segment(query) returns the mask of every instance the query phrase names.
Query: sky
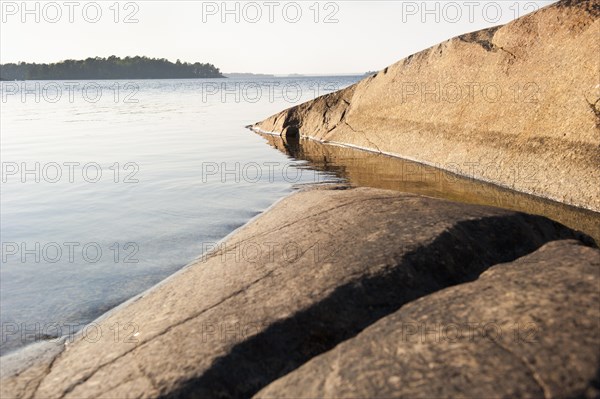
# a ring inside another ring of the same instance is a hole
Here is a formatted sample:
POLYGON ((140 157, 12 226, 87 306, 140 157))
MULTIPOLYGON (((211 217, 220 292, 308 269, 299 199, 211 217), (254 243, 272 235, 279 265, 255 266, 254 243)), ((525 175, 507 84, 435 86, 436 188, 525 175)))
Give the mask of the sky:
POLYGON ((99 56, 145 56, 192 62, 209 62, 226 72, 280 74, 348 74, 379 70, 407 56, 457 35, 505 23, 550 4, 554 1, 503 0, 499 1, 361 1, 165 1, 160 0, 140 1, 8 1, 0 0, 0 63, 24 61, 42 63, 99 56))

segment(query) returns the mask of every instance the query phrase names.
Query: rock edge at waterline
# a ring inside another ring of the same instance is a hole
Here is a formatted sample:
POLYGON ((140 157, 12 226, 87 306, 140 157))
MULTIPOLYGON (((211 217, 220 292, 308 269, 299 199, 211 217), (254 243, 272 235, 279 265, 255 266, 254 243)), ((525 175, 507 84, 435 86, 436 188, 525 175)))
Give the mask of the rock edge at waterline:
POLYGON ((252 126, 253 130, 287 136, 300 135, 322 141, 341 144, 409 159, 519 191, 600 212, 600 56, 600 0, 563 0, 504 25, 456 37, 400 61, 352 86, 286 110, 252 126))

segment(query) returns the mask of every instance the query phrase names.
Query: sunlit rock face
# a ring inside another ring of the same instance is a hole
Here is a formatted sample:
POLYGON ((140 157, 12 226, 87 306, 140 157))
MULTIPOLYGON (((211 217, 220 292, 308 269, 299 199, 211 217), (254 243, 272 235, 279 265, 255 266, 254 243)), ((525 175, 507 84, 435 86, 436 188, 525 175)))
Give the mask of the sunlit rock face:
POLYGON ((301 135, 324 141, 337 142, 411 159, 521 191, 600 212, 600 68, 600 0, 587 1, 561 1, 502 26, 460 36, 413 55, 350 87, 284 111, 254 125, 254 129, 281 134, 291 126, 297 127, 301 135))

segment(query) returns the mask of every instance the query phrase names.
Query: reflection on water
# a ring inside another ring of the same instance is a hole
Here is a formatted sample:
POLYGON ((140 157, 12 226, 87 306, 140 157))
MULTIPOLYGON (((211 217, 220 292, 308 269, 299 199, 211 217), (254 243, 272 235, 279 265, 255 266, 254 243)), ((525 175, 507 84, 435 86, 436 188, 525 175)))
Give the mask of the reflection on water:
POLYGON ((364 186, 401 191, 466 203, 499 207, 544 216, 587 234, 600 244, 600 213, 589 211, 521 193, 483 182, 463 177, 425 165, 389 156, 334 145, 324 144, 306 139, 298 141, 285 141, 277 136, 261 134, 271 146, 297 159, 308 161, 312 168, 328 172, 332 172, 356 186, 364 186))
MULTIPOLYGON (((63 336, 78 330, 111 308, 144 291, 178 270, 223 238, 294 189, 283 173, 293 176, 306 162, 291 161, 283 154, 265 145, 262 139, 243 130, 244 125, 334 89, 344 88, 362 78, 361 76, 262 79, 217 79, 69 82, 70 87, 80 87, 72 97, 68 95, 67 82, 27 82, 16 86, 27 88, 29 96, 5 95, 0 108, 0 158, 2 165, 0 205, 0 331, 0 356, 47 336, 63 336), (134 84, 137 90, 133 99, 114 95, 114 85, 134 84), (88 101, 79 90, 89 83, 105 94, 96 101, 88 101), (64 95, 56 101, 48 101, 42 88, 61 87, 64 95), (285 87, 295 87, 297 96, 291 98, 285 87)), ((311 170, 298 183, 304 183, 329 177, 311 170)), ((1 82, 0 95, 14 89, 15 82, 1 82)))

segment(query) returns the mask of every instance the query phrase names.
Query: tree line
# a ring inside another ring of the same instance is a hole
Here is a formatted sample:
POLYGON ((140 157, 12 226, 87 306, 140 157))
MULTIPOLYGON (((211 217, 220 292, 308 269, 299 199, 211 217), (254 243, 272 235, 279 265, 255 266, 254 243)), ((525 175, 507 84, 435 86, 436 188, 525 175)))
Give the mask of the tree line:
POLYGON ((67 60, 56 63, 47 64, 25 63, 12 63, 0 65, 0 80, 74 80, 129 79, 175 79, 220 78, 224 77, 218 68, 208 63, 189 63, 178 60, 174 63, 164 58, 132 57, 121 58, 114 56, 106 58, 96 57, 83 60, 67 60))

